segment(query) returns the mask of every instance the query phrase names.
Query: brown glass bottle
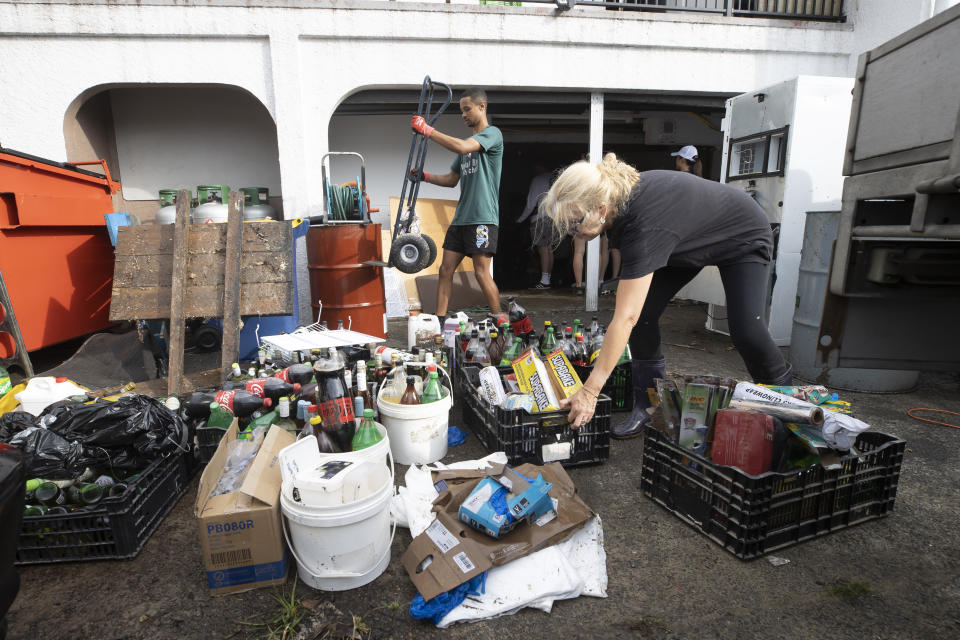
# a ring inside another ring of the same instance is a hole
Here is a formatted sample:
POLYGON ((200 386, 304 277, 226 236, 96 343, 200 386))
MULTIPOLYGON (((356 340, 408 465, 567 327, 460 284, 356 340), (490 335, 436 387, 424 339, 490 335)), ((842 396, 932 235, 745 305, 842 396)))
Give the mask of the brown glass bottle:
POLYGON ((400 400, 400 404, 411 405, 421 404, 421 400, 417 394, 415 387, 415 378, 411 376, 406 377, 407 384, 407 388, 400 400))

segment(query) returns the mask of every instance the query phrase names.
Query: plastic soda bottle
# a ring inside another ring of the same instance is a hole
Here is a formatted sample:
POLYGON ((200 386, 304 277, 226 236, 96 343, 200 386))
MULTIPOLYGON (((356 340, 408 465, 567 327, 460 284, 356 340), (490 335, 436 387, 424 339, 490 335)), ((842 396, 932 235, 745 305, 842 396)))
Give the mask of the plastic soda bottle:
POLYGON ((376 425, 374 421, 372 409, 365 409, 363 413, 363 419, 352 440, 352 449, 356 451, 367 448, 376 444, 381 441, 383 437, 376 425))
POLYGON ((439 382, 437 371, 431 371, 429 374, 429 378, 421 397, 421 403, 424 404, 440 401, 442 397, 442 394, 439 382))
POLYGON ((525 309, 519 304, 514 296, 508 297, 508 310, 511 326, 515 334, 527 334, 533 331, 532 323, 525 309))
POLYGON ((12 389, 12 385, 9 373, 1 364, 0 367, 0 396, 4 395, 12 389))

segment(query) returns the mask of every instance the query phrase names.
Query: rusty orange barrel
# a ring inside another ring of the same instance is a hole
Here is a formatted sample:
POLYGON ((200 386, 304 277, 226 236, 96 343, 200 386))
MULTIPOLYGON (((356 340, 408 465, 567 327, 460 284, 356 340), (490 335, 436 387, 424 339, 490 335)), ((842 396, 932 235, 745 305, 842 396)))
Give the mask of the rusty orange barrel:
POLYGON ((363 263, 367 261, 382 261, 381 228, 380 224, 342 224, 312 226, 307 235, 307 253, 310 281, 311 301, 314 319, 321 312, 321 320, 325 320, 330 328, 336 328, 338 319, 353 330, 379 337, 386 337, 386 306, 383 268, 363 263))

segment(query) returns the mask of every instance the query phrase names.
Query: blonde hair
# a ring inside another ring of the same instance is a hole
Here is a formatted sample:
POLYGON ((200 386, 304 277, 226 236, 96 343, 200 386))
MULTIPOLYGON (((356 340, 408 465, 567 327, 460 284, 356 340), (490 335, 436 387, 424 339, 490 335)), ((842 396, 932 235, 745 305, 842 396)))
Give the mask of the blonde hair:
POLYGON ((611 215, 616 215, 625 204, 631 191, 640 179, 640 174, 636 169, 620 160, 612 153, 607 153, 599 165, 594 165, 584 161, 579 161, 565 168, 556 180, 540 205, 540 210, 550 218, 557 233, 561 238, 568 233, 571 223, 570 218, 590 215, 602 204, 607 205, 611 215))

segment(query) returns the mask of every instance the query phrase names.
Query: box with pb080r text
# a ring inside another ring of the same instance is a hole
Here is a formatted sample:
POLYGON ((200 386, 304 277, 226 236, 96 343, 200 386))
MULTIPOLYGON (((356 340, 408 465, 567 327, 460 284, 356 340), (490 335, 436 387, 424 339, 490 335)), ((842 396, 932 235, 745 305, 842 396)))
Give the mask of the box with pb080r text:
POLYGON ((237 424, 236 419, 223 437, 216 452, 202 474, 195 509, 206 570, 205 577, 213 595, 221 595, 285 583, 289 562, 279 512, 279 497, 281 478, 278 456, 281 449, 295 442, 295 438, 282 428, 271 426, 257 454, 250 463, 239 487, 228 493, 211 496, 225 467, 232 443, 237 440, 237 424))

